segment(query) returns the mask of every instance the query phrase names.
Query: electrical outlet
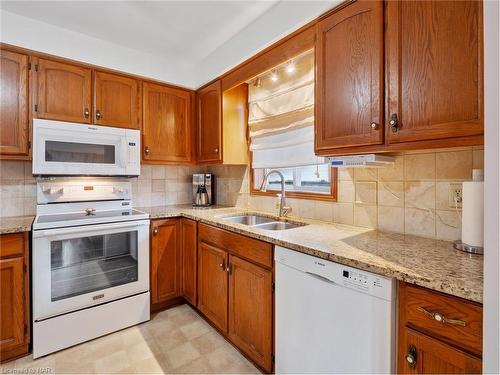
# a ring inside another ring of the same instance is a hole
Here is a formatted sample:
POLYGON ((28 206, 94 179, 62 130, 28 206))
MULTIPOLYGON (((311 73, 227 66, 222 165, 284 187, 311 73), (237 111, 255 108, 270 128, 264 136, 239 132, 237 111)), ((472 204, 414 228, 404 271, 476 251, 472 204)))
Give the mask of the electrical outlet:
POLYGON ((458 207, 461 208, 462 206, 462 184, 450 184, 449 187, 449 206, 452 208, 458 207))

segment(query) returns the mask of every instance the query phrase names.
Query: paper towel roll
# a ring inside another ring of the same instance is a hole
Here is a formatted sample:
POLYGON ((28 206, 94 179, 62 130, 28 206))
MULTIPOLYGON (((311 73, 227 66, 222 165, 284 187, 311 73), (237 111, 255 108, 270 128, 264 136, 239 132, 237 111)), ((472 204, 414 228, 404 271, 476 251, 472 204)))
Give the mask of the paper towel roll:
POLYGON ((462 243, 470 246, 483 247, 483 229, 484 219, 483 215, 484 209, 484 182, 480 181, 472 181, 468 182, 464 182, 462 189, 463 200, 462 207, 462 243))

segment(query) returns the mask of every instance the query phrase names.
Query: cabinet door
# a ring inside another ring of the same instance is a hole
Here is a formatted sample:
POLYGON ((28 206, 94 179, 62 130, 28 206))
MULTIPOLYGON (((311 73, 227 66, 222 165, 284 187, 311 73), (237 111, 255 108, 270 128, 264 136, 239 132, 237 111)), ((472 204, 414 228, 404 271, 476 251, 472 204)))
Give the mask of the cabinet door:
POLYGON ((340 10, 317 24, 316 37, 316 101, 315 105, 316 115, 316 152, 322 152, 331 149, 354 146, 378 144, 383 143, 383 57, 383 5, 381 1, 356 1, 355 3, 340 10))
POLYGON ((136 79, 125 76, 98 71, 95 71, 94 78, 94 124, 134 129, 139 129, 141 122, 141 108, 140 81, 136 79))
POLYGON ((152 221, 151 232, 151 297, 152 303, 157 303, 164 302, 176 297, 180 296, 180 221, 177 219, 169 219, 165 220, 158 220, 152 221))
POLYGON ((142 129, 143 139, 143 161, 171 162, 190 162, 192 158, 192 102, 193 96, 192 92, 186 90, 176 89, 157 84, 149 83, 143 83, 143 90, 144 121, 142 129))
POLYGON ((1 288, 0 301, 1 316, 0 321, 0 347, 2 352, 22 344, 25 342, 24 328, 25 318, 24 279, 24 257, 17 257, 15 258, 0 259, 0 273, 1 277, 0 288, 1 288))
POLYGON ((198 147, 197 152, 197 158, 199 162, 218 162, 222 161, 222 116, 221 112, 222 108, 221 97, 221 82, 217 81, 197 92, 197 143, 198 147))
POLYGON ((405 327, 399 338, 398 373, 409 374, 464 374, 481 373, 482 365, 480 359, 439 341, 411 329, 405 327), (412 368, 409 361, 413 361, 414 365, 412 368))
POLYGON ((72 122, 91 123, 90 109, 91 111, 91 69, 75 65, 43 59, 38 59, 37 88, 37 108, 35 116, 39 118, 72 122))
POLYGON ((28 56, 5 50, 0 50, 0 67, 1 71, 0 90, 0 155, 28 156, 29 152, 28 144, 29 140, 28 92, 28 56))
POLYGON ((387 20, 386 49, 388 109, 387 121, 391 121, 391 116, 396 115, 398 123, 393 132, 390 127, 387 131, 389 143, 420 141, 481 135, 483 130, 482 15, 482 1, 388 1, 387 6, 387 20))
POLYGON ((181 221, 181 237, 182 259, 182 294, 185 299, 192 304, 196 305, 197 289, 196 285, 197 275, 197 221, 182 218, 181 221))
POLYGON ((234 256, 230 256, 229 265, 229 337, 239 348, 264 369, 268 371, 272 371, 272 328, 273 318, 272 309, 273 303, 272 280, 272 272, 234 256))
POLYGON ((199 242, 198 253, 198 308, 213 324, 223 332, 227 332, 228 284, 228 274, 226 270, 228 257, 225 251, 209 245, 204 242, 199 242))

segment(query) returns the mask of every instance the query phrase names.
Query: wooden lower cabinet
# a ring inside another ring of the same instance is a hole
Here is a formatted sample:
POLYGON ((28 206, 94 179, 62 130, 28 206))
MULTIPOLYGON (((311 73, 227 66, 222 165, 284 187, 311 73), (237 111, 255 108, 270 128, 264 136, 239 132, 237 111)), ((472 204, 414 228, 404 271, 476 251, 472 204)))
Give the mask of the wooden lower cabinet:
POLYGON ((273 292, 273 268, 272 263, 268 264, 266 259, 272 259, 273 253, 272 245, 264 242, 199 223, 198 258, 198 308, 212 324, 218 328, 238 349, 264 371, 270 373, 273 369, 273 329, 274 315, 273 292), (268 257, 263 255, 265 251, 269 252, 268 257))
POLYGON ((482 308, 480 304, 420 287, 400 282, 398 295, 399 313, 398 355, 397 359, 398 373, 413 374, 423 374, 450 373, 461 374, 481 373, 482 367, 482 308))
POLYGON ((272 290, 273 278, 272 272, 240 258, 230 255, 229 260, 229 318, 228 335, 230 340, 265 370, 271 371, 272 367, 273 306, 273 294, 272 290))
POLYGON ((0 362, 4 362, 28 354, 30 338, 30 334, 29 330, 30 324, 29 287, 29 255, 28 251, 29 241, 28 233, 22 233, 8 234, 0 236, 0 309, 1 313, 0 318, 0 362))
POLYGON ((472 374, 481 373, 482 363, 481 359, 431 337, 406 327, 400 335, 401 344, 400 342, 400 348, 406 348, 406 355, 400 355, 398 373, 407 374, 472 374), (412 364, 407 360, 414 361, 412 364))
POLYGON ((161 303, 165 303, 181 295, 180 279, 181 261, 181 224, 179 219, 154 220, 151 223, 151 257, 150 261, 151 301, 152 305, 161 303))
POLYGON ((227 308, 228 304, 228 277, 226 269, 228 261, 228 256, 225 251, 210 245, 204 242, 200 242, 198 249, 198 309, 219 329, 224 332, 227 332, 228 312, 227 308))
POLYGON ((196 305, 197 297, 197 222, 193 220, 183 218, 181 221, 181 249, 182 257, 181 255, 182 263, 181 276, 182 280, 181 283, 182 295, 187 301, 193 305, 196 305))

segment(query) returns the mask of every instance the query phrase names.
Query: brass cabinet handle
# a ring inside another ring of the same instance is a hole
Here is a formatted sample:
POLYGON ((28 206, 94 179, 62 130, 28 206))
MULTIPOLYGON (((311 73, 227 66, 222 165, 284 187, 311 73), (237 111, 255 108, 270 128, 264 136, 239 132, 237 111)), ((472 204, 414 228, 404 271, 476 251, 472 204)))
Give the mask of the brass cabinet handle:
POLYGON ((370 125, 371 128, 375 130, 378 128, 378 124, 376 122, 372 122, 370 125))
POLYGON ((397 115, 395 112, 393 115, 392 113, 389 124, 392 132, 395 133, 398 131, 398 124, 399 124, 397 115))
POLYGON ((411 369, 415 369, 417 364, 417 350, 415 346, 414 345, 410 345, 408 349, 408 351, 405 357, 406 360, 410 368, 411 369))
POLYGON ((155 235, 155 237, 158 233, 158 227, 154 227, 153 231, 153 235, 155 235))
POLYGON ((96 119, 100 120, 99 119, 103 116, 102 115, 99 110, 96 110, 96 119))
POLYGON ((232 269, 230 264, 228 264, 225 270, 226 272, 231 273, 231 271, 232 269))
POLYGON ((218 153, 219 151, 218 147, 217 149, 216 147, 214 150, 215 153, 218 153))
POLYGON ((146 146, 144 151, 146 155, 149 155, 150 151, 150 150, 149 146, 146 146))
POLYGON ((432 319, 438 322, 445 324, 457 325, 465 327, 466 326, 466 322, 462 320, 450 319, 447 318, 442 314, 438 312, 431 312, 419 306, 416 310, 423 313, 432 319))
POLYGON ((90 113, 88 108, 85 108, 83 114, 85 118, 88 118, 90 113))

